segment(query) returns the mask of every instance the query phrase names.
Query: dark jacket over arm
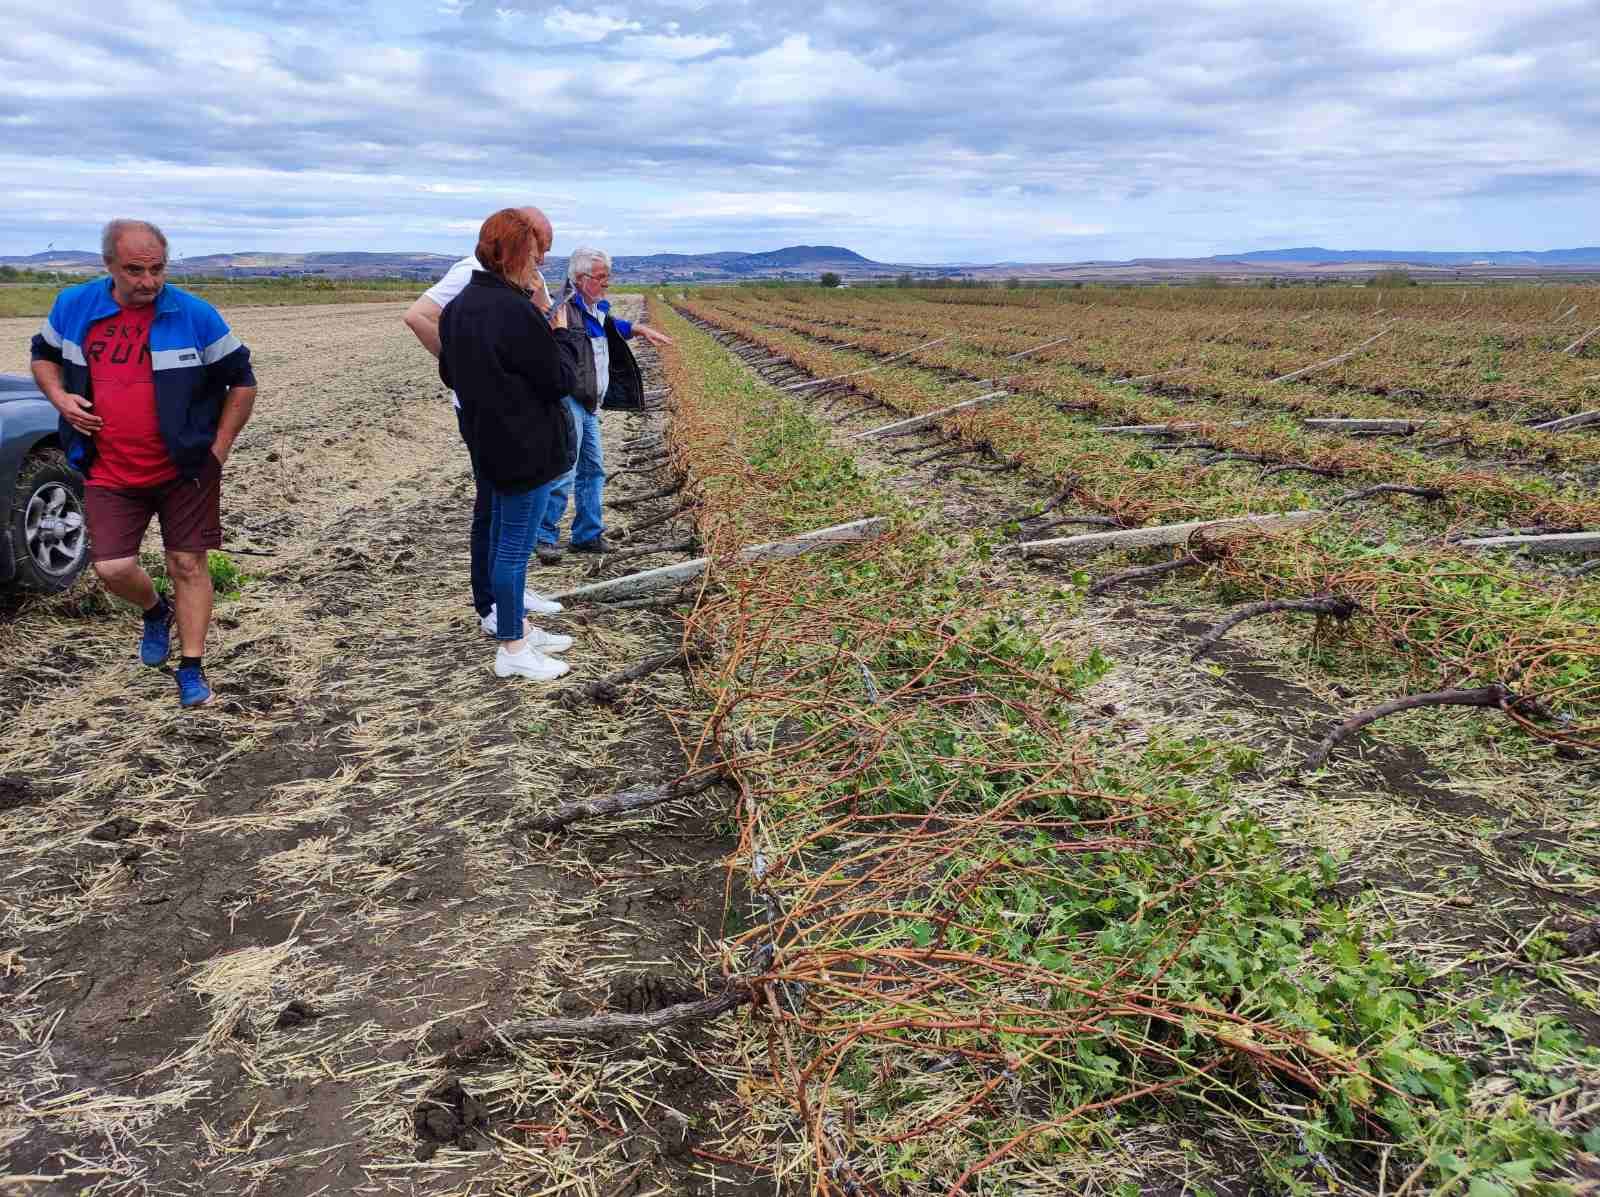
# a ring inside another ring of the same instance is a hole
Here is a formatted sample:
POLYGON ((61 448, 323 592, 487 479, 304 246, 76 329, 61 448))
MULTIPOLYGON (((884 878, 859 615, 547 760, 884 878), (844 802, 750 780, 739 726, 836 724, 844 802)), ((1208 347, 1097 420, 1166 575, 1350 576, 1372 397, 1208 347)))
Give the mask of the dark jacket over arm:
POLYGON ((519 494, 554 480, 572 468, 576 459, 576 431, 561 400, 577 387, 578 334, 551 329, 525 294, 490 273, 477 271, 461 294, 444 308, 440 321, 440 377, 460 399, 464 427, 481 474, 498 490, 519 494))
MULTIPOLYGON (((603 405, 606 410, 640 410, 643 406, 643 380, 642 373, 622 331, 608 311, 604 316, 603 327, 609 350, 609 386, 604 396, 598 390, 598 373, 593 346, 586 334, 579 347, 577 388, 570 394, 588 410, 595 413, 603 405)), ((586 329, 585 310, 575 296, 567 304, 568 329, 586 329)))

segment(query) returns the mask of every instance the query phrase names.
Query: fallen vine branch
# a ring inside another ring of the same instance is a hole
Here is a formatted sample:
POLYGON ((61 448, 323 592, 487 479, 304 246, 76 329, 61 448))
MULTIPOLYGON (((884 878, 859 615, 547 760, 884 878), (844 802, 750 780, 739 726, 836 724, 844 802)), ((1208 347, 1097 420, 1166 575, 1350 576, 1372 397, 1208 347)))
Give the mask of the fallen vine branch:
POLYGON ((1360 608, 1352 599, 1342 596, 1325 595, 1301 599, 1281 599, 1253 602, 1235 609, 1211 627, 1194 648, 1192 656, 1198 658, 1215 646, 1228 632, 1244 621, 1267 614, 1281 612, 1302 612, 1332 617, 1342 622, 1356 613, 1360 608))
MULTIPOLYGON (((889 456, 902 456, 926 451, 928 447, 927 443, 916 444, 914 443, 888 450, 889 456)), ((936 430, 936 435, 933 444, 944 444, 951 443, 953 439, 940 430, 936 430)), ((924 429, 914 429, 912 433, 919 433, 924 429)))
POLYGON ((1052 511, 1073 494, 1080 484, 1078 478, 1069 478, 1061 486, 1042 506, 1031 512, 1014 517, 1020 522, 1036 519, 1052 511))
POLYGON ((1562 350, 1562 354, 1575 355, 1592 338, 1600 331, 1600 324, 1585 333, 1562 350))
POLYGON ((984 452, 988 446, 981 444, 959 445, 952 448, 945 448, 923 457, 913 459, 907 463, 910 468, 922 465, 938 460, 967 454, 984 452))
POLYGON ((1311 373, 1342 362, 1354 356, 1361 350, 1378 340, 1393 329, 1395 322, 1391 322, 1376 334, 1347 351, 1325 360, 1269 380, 1274 384, 1292 381, 1311 373))
POLYGON ((660 1031, 677 1025, 707 1021, 756 1000, 752 987, 731 985, 719 993, 698 1000, 670 1005, 648 1013, 607 1013, 584 1018, 561 1017, 519 1020, 489 1027, 481 1034, 464 1040, 445 1053, 445 1065, 452 1066, 478 1059, 510 1044, 550 1038, 591 1038, 615 1035, 638 1035, 660 1031))
POLYGON ((1517 700, 1503 684, 1494 684, 1470 689, 1453 689, 1410 696, 1385 702, 1351 717, 1337 727, 1307 755, 1302 767, 1308 771, 1321 768, 1334 748, 1372 723, 1396 713, 1432 706, 1455 706, 1503 709, 1517 700))
POLYGON ((1024 542, 1019 547, 1024 556, 1066 556, 1110 550, 1136 549, 1188 543, 1195 535, 1233 533, 1244 535, 1276 531, 1325 518, 1326 513, 1320 510, 1299 511, 1234 517, 1150 526, 1124 531, 1082 534, 1077 536, 1024 542))
POLYGON ((640 532, 668 522, 697 506, 697 500, 690 498, 686 498, 667 512, 659 514, 643 521, 628 526, 629 535, 633 536, 640 532))
POLYGON ((1352 492, 1331 501, 1328 506, 1336 507, 1345 503, 1358 501, 1384 494, 1405 494, 1431 501, 1440 501, 1445 497, 1442 488, 1412 486, 1400 484, 1383 483, 1352 492))
POLYGON ((623 508, 662 498, 669 497, 680 492, 685 484, 685 479, 680 477, 667 485, 654 491, 607 500, 607 505, 618 508, 623 508))
POLYGON ((904 432, 928 426, 953 413, 1015 397, 1013 392, 1000 390, 986 393, 953 405, 919 415, 909 417, 881 427, 856 434, 854 439, 868 439, 876 437, 899 435, 904 432))
POLYGON ((601 704, 615 703, 621 696, 619 687, 629 682, 639 680, 660 670, 687 660, 687 654, 681 648, 650 656, 604 677, 576 686, 564 687, 557 700, 570 709, 579 706, 585 701, 601 704))
POLYGON ((598 566, 610 567, 626 561, 664 552, 689 552, 697 545, 693 536, 675 541, 636 546, 620 551, 606 554, 598 566))
POLYGON ((1286 463, 1272 466, 1263 470, 1260 476, 1261 480, 1277 475, 1286 473, 1301 472, 1323 477, 1336 478, 1343 476, 1344 470, 1331 467, 1321 467, 1308 464, 1294 463, 1286 463))
POLYGON ((1508 527, 1479 530, 1461 531, 1448 534, 1445 538, 1448 543, 1457 543, 1468 540, 1516 537, 1526 537, 1579 532, 1583 530, 1579 525, 1539 524, 1522 527, 1508 527))
POLYGON ((642 810, 704 791, 723 780, 723 774, 716 769, 686 781, 653 786, 639 785, 598 798, 576 800, 560 804, 549 812, 518 824, 516 830, 534 832, 550 832, 560 830, 576 822, 642 810))
POLYGON ((937 473, 942 478, 950 477, 956 472, 964 470, 982 474, 992 474, 1016 472, 1022 468, 1020 462, 1013 461, 994 465, 981 465, 973 463, 958 463, 941 467, 937 473))
POLYGON ((1600 424, 1600 409, 1594 410, 1549 420, 1531 426, 1533 430, 1547 432, 1561 432, 1600 424))
POLYGON ((1089 596, 1098 596, 1120 585, 1156 577, 1182 569, 1204 564, 1202 558, 1192 553, 1173 560, 1157 564, 1129 568, 1096 581, 1086 590, 1089 596))

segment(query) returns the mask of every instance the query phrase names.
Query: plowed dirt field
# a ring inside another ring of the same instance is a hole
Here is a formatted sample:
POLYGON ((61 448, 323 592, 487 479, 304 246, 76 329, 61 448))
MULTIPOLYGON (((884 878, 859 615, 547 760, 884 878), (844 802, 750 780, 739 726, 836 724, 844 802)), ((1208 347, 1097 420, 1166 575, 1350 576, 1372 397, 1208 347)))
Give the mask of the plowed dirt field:
MULTIPOLYGON (((701 992, 699 945, 723 924, 725 840, 697 809, 721 806, 708 797, 550 837, 518 826, 553 802, 676 777, 681 760, 665 709, 684 699, 681 675, 661 671, 613 707, 556 703, 558 687, 496 680, 466 589, 469 465, 432 362, 400 322, 401 305, 229 311, 262 384, 256 413, 228 465, 224 491, 226 549, 246 576, 237 596, 220 600, 206 659, 219 700, 203 713, 180 713, 170 673, 138 664, 136 617, 87 578, 64 596, 0 599, 0 1190, 25 1192, 308 1193, 548 1191, 607 1192, 626 1176, 685 1192, 710 1182, 714 1163, 656 1151, 662 1119, 697 1118, 731 1096, 694 1064, 710 1033, 585 1050, 524 1050, 451 1081, 440 1055, 456 1038, 506 1018, 646 1009, 701 992)), ((678 642, 677 624, 651 610, 550 617, 544 626, 574 635, 572 680, 588 681, 678 642)), ((31 320, 0 320, 0 370, 25 370, 31 320)), ((571 557, 529 574, 546 593, 580 582, 592 559, 571 557)), ((604 423, 608 457, 658 416, 609 413, 604 423)), ((720 1189, 742 1179, 723 1166, 720 1189)))

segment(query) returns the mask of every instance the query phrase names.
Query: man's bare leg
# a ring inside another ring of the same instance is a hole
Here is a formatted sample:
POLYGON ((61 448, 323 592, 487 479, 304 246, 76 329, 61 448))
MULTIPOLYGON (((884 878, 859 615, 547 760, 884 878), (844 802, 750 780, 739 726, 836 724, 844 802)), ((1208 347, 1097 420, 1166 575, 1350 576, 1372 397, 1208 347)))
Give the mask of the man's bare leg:
POLYGON ((167 551, 166 556, 167 570, 173 582, 176 616, 182 657, 202 658, 213 607, 213 587, 205 552, 181 552, 167 551))
POLYGON ((157 603, 158 597, 153 581, 147 572, 139 565, 136 556, 96 562, 93 567, 98 578, 111 594, 137 607, 141 613, 147 611, 157 603))

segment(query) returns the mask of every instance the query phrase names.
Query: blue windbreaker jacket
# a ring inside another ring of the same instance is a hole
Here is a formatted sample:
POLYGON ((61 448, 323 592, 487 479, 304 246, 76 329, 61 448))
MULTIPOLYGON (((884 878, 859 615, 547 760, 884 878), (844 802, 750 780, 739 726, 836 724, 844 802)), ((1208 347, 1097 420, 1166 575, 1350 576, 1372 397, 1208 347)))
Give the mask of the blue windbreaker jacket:
MULTIPOLYGON (((198 478, 216 434, 223 399, 230 386, 255 384, 248 350, 231 331, 219 312, 207 302, 168 283, 156 297, 156 314, 150 328, 150 346, 160 433, 170 456, 184 478, 198 478)), ((112 279, 104 277, 62 290, 31 344, 32 359, 51 361, 62 367, 65 390, 92 401, 91 380, 82 345, 92 324, 120 310, 112 295, 112 279)), ((85 474, 94 456, 94 438, 81 435, 63 417, 58 428, 68 462, 85 474)))

